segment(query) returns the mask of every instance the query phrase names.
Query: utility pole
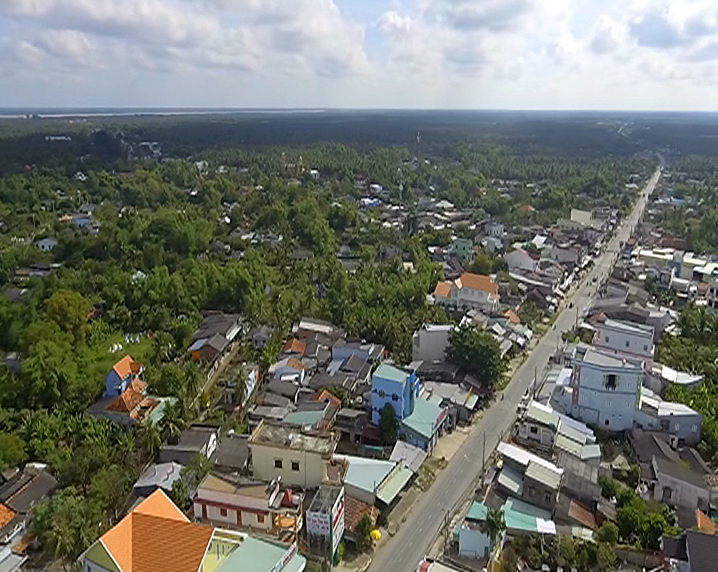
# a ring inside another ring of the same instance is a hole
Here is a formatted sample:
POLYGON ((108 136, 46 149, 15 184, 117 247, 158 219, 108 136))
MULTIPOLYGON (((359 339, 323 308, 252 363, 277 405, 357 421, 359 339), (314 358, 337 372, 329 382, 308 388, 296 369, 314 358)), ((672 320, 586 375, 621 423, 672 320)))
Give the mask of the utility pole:
POLYGON ((484 431, 483 435, 483 439, 482 460, 482 471, 481 488, 483 488, 484 481, 485 477, 485 473, 486 453, 486 434, 484 431))

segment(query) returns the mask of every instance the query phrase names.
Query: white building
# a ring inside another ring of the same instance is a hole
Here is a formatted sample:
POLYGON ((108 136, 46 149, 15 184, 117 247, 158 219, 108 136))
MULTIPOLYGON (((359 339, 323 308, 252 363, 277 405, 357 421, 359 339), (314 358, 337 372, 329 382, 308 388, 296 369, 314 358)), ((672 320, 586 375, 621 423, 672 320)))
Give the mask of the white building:
POLYGON ((595 322, 596 334, 594 340, 595 346, 605 351, 621 356, 644 361, 648 371, 652 370, 654 351, 654 330, 653 326, 615 320, 607 319, 595 322))
POLYGON ((451 332, 456 328, 452 325, 441 325, 425 324, 413 334, 412 359, 414 361, 422 360, 425 361, 443 361, 445 358, 445 353, 449 345, 449 340, 451 332))
POLYGON ((595 425, 607 430, 620 431, 631 429, 634 425, 635 413, 639 406, 643 372, 643 365, 641 361, 618 357, 595 348, 578 346, 571 360, 573 372, 569 386, 557 388, 559 402, 569 415, 586 423, 595 425))
POLYGON ((462 308, 474 308, 486 311, 493 312, 497 310, 500 299, 497 285, 491 277, 476 274, 464 273, 454 281, 437 283, 434 293, 434 299, 437 303, 462 308))

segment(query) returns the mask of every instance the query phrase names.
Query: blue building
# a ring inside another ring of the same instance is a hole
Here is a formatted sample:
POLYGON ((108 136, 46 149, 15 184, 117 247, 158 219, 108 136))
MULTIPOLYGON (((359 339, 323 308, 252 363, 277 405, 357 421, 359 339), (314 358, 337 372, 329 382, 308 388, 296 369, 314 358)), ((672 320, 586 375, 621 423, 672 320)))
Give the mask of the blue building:
POLYGON ((143 364, 134 361, 132 357, 127 355, 113 366, 113 369, 107 374, 105 379, 106 387, 104 397, 110 397, 120 395, 134 382, 142 382, 142 376, 144 368, 143 364))
POLYGON ((441 398, 437 396, 427 399, 420 397, 415 400, 412 412, 401 421, 400 430, 400 436, 404 441, 429 453, 433 450, 443 432, 445 423, 447 419, 447 410, 441 407, 441 398))
POLYGON ((412 414, 415 402, 419 395, 420 389, 420 382, 415 372, 409 372, 394 366, 385 363, 380 365, 374 373, 372 379, 372 423, 378 424, 381 410, 387 403, 391 404, 397 414, 397 419, 401 421, 412 414))

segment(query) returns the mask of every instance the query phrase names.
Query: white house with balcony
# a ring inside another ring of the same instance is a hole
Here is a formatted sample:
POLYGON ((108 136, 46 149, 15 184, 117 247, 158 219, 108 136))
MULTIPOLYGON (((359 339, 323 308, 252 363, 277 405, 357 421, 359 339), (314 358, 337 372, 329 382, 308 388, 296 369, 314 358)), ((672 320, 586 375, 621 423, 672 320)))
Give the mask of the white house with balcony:
POLYGON ((654 326, 602 318, 593 323, 596 330, 594 345, 602 351, 631 359, 644 361, 647 371, 651 371, 653 366, 654 352, 654 326))
POLYGON ((478 309, 488 312, 493 312, 497 311, 500 300, 497 283, 489 276, 465 273, 458 278, 452 281, 437 283, 434 293, 434 301, 439 304, 466 309, 478 309))

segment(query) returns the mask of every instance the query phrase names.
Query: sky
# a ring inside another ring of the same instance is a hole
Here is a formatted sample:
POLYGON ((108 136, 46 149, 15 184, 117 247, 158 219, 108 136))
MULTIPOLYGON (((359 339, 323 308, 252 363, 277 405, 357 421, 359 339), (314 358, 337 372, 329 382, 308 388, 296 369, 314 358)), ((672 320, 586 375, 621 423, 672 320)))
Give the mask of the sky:
POLYGON ((0 107, 135 107, 536 109, 665 110, 718 111, 718 3, 714 0, 131 0, 0 0, 0 107))

